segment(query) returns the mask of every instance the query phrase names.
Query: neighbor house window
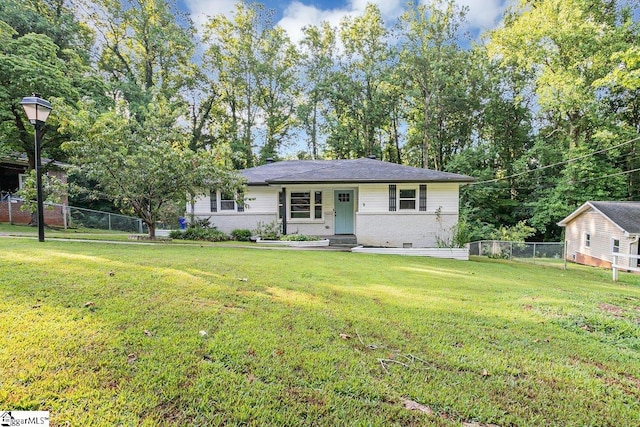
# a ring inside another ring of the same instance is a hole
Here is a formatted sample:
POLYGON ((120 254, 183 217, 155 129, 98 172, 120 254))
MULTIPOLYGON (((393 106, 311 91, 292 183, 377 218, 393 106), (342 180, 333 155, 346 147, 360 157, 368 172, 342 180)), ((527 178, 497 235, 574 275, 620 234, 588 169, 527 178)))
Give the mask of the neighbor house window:
POLYGON ((590 247, 591 243, 591 235, 589 234, 585 234, 585 247, 590 247))
POLYGON ((322 219, 322 191, 316 191, 314 192, 291 192, 290 199, 290 217, 293 219, 322 219))
POLYGON ((612 242, 612 253, 619 253, 620 251, 620 240, 616 239, 615 238, 612 242))
POLYGON ((399 189, 399 210, 416 210, 416 189, 399 189))
POLYGON ((19 183, 19 190, 22 190, 26 185, 26 181, 28 177, 28 174, 20 174, 18 175, 19 183))

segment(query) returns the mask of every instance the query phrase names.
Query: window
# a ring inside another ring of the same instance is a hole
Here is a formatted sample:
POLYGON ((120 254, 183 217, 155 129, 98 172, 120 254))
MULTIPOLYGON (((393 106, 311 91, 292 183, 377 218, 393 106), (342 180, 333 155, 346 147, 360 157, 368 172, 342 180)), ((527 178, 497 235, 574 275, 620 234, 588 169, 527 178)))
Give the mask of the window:
POLYGON ((290 196, 290 211, 291 209, 290 217, 293 219, 311 219, 313 214, 313 219, 322 219, 322 191, 317 191, 313 192, 292 192, 290 196))
POLYGON ((231 211, 244 212, 244 203, 242 193, 237 194, 224 192, 213 189, 210 189, 210 212, 227 211, 231 211), (236 197, 239 200, 236 203, 236 197))
POLYGON ((585 237, 585 247, 590 247, 591 243, 591 236, 590 234, 586 234, 585 237))
POLYGON ((399 189, 399 210, 416 210, 416 189, 399 189))
POLYGON ((19 183, 19 188, 17 189, 21 190, 25 187, 27 178, 28 178, 28 174, 20 174, 18 175, 19 183))
POLYGON ((613 239, 612 244, 612 253, 619 253, 620 251, 620 240, 616 239, 613 239))
POLYGON ((235 210, 235 198, 234 194, 230 193, 221 193, 220 202, 220 210, 223 211, 235 210))

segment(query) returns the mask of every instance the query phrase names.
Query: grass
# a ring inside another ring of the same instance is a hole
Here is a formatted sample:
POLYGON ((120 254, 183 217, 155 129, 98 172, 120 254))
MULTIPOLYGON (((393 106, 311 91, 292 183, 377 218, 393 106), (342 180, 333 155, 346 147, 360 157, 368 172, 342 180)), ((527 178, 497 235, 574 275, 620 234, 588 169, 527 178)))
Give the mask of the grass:
POLYGON ((640 276, 623 274, 619 283, 613 283, 607 270, 580 268, 565 271, 551 267, 486 260, 460 261, 329 252, 242 249, 218 246, 110 245, 101 243, 0 239, 0 409, 49 410, 53 425, 387 425, 424 425, 457 426, 464 424, 510 426, 551 425, 564 426, 606 426, 637 425, 640 414, 640 276), (405 409, 408 401, 423 411, 405 409))

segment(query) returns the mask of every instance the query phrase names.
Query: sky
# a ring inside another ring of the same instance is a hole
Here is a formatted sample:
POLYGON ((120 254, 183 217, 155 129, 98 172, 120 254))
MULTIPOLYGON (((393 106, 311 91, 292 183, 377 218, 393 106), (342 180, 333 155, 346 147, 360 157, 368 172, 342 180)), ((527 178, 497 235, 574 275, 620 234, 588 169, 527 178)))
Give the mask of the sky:
MULTIPOLYGON (((362 14, 368 2, 377 4, 386 22, 391 23, 399 17, 403 10, 406 0, 264 0, 259 2, 275 12, 275 19, 278 25, 284 28, 294 42, 300 41, 302 35, 301 30, 304 26, 318 25, 324 21, 328 22, 333 26, 337 26, 343 18, 349 16, 353 17, 362 14)), ((478 34, 497 25, 506 7, 507 0, 454 0, 458 5, 468 7, 467 21, 469 26, 466 30, 473 34, 478 34)), ((223 14, 230 16, 236 0, 178 0, 179 8, 189 14, 198 27, 202 26, 208 16, 223 14)))

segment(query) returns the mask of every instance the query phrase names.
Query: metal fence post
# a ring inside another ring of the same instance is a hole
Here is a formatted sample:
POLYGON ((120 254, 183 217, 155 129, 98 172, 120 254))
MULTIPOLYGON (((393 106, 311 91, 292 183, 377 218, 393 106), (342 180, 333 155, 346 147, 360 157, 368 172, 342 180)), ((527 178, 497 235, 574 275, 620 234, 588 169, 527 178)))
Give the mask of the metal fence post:
POLYGON ((513 242, 510 242, 510 247, 509 260, 512 261, 513 259, 513 242))
POLYGON ((616 282, 618 281, 618 271, 617 264, 618 256, 615 254, 614 253, 612 257, 613 261, 612 268, 613 281, 616 282))
POLYGON ((108 217, 108 230, 110 231, 112 230, 111 221, 111 215, 109 212, 108 217))
POLYGON ((143 224, 141 219, 138 219, 139 229, 139 234, 143 234, 143 224))
POLYGON ((68 223, 67 222, 67 206, 64 204, 62 204, 62 212, 64 229, 67 230, 68 223))
POLYGON ((13 225, 12 210, 11 205, 11 201, 12 197, 10 194, 8 198, 7 197, 8 208, 9 222, 12 226, 13 225))

